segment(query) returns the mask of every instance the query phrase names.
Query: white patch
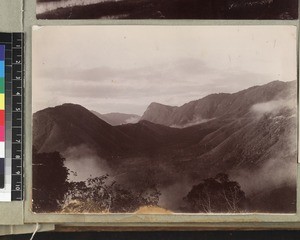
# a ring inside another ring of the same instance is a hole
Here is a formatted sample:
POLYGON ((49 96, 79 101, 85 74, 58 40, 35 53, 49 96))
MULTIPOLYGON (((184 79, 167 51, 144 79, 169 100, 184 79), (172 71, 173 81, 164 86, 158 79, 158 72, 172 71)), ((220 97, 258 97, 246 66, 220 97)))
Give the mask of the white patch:
POLYGON ((5 143, 4 142, 0 142, 0 158, 5 158, 5 143))

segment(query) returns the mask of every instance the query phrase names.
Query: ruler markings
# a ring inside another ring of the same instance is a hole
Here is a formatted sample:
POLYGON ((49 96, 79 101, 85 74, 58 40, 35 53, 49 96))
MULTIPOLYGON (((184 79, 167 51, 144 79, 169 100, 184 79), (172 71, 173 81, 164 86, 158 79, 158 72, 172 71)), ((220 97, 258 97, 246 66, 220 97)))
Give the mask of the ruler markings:
POLYGON ((7 77, 5 83, 6 106, 8 111, 6 116, 7 128, 8 131, 6 137, 6 160, 11 166, 10 179, 7 179, 7 183, 11 184, 10 191, 11 200, 23 200, 23 125, 22 121, 23 113, 22 101, 23 101, 23 50, 23 33, 0 33, 0 42, 6 46, 6 62, 7 62, 5 70, 7 77))

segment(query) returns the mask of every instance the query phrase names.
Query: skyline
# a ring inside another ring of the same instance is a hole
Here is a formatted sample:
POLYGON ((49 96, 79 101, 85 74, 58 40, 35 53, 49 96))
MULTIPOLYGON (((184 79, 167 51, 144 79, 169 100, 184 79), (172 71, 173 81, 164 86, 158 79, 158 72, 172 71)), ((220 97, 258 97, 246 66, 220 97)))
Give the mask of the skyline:
MULTIPOLYGON (((151 102, 142 113, 142 114, 127 113, 121 112, 110 112, 104 113, 98 112, 92 109, 87 109, 93 112, 99 113, 103 115, 110 114, 118 114, 118 113, 131 115, 135 115, 141 117, 142 117, 144 113, 145 113, 147 109, 150 105, 151 103, 155 103, 167 106, 174 107, 181 107, 186 104, 195 101, 200 100, 210 95, 219 94, 234 94, 248 89, 251 88, 250 86, 249 88, 243 89, 237 92, 231 93, 220 92, 218 93, 212 93, 205 96, 203 98, 191 100, 192 101, 184 103, 181 105, 169 105, 163 104, 159 102, 151 102)), ((74 104, 76 103, 66 102, 59 105, 53 106, 54 107, 60 106, 66 104, 74 104)), ((277 80, 267 83, 266 84, 272 83, 280 80, 277 80)), ((261 86, 263 85, 261 85, 256 85, 254 86, 251 87, 261 86)), ((45 109, 43 109, 36 111, 36 112, 44 110, 45 109)), ((292 81, 287 81, 290 82, 294 82, 292 81)), ((280 102, 280 100, 277 101, 280 102)), ((296 81, 298 80, 293 80, 296 81)), ((283 82, 282 80, 281 82, 283 82)), ((78 105, 80 105, 79 103, 78 105)), ((35 113, 34 111, 33 113, 35 113)))
POLYGON ((33 29, 33 112, 65 103, 76 103, 103 114, 113 112, 129 113, 142 115, 151 101, 174 106, 179 106, 190 101, 199 99, 209 94, 222 92, 231 93, 239 91, 255 85, 260 85, 277 80, 284 81, 292 81, 297 79, 296 36, 296 28, 289 26, 153 26, 86 26, 82 27, 74 26, 68 27, 45 27, 33 29))

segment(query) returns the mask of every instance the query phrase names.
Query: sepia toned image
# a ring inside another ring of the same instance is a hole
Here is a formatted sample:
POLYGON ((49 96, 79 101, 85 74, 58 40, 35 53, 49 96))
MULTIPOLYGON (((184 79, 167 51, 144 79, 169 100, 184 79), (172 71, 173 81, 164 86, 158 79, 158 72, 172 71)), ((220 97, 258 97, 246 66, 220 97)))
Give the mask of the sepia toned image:
POLYGON ((162 213, 195 214, 228 213, 238 214, 253 213, 296 213, 297 145, 297 73, 296 28, 291 26, 66 26, 33 27, 32 131, 32 211, 38 213, 162 213))
POLYGON ((298 18, 298 0, 204 0, 116 0, 37 0, 36 14, 38 19, 274 19, 289 20, 298 18))

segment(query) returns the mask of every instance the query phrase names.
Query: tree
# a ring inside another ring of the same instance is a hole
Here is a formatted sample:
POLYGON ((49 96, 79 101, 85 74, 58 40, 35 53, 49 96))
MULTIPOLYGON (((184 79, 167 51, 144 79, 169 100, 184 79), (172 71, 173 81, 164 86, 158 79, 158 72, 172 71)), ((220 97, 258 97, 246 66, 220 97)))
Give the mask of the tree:
POLYGON ((61 156, 59 152, 43 153, 38 153, 34 148, 33 150, 32 167, 33 171, 32 194, 33 203, 32 207, 34 212, 49 212, 60 211, 63 199, 68 189, 68 177, 69 173, 68 169, 64 165, 65 159, 61 156))
POLYGON ((207 212, 205 213, 214 212, 228 212, 232 213, 239 212, 243 209, 246 200, 245 193, 241 189, 240 185, 234 181, 230 181, 228 175, 223 173, 219 173, 213 178, 209 178, 205 179, 197 185, 193 186, 191 190, 184 199, 187 205, 187 208, 192 212, 207 212))
POLYGON ((123 187, 110 179, 108 175, 92 178, 79 182, 69 182, 68 177, 70 173, 68 168, 64 166, 65 159, 61 156, 59 152, 43 153, 39 153, 33 148, 33 191, 32 195, 33 201, 32 208, 34 212, 78 212, 86 212, 101 213, 116 212, 120 213, 127 212, 133 212, 142 206, 155 206, 158 204, 160 193, 155 186, 139 192, 133 191, 123 187))
POLYGON ((65 203, 63 209, 64 212, 80 212, 103 213, 122 213, 135 212, 140 206, 156 206, 158 203, 160 192, 155 188, 146 191, 136 192, 123 187, 115 182, 110 180, 108 175, 104 175, 102 176, 88 179, 84 182, 71 182, 69 185, 69 190, 65 197, 65 203))

